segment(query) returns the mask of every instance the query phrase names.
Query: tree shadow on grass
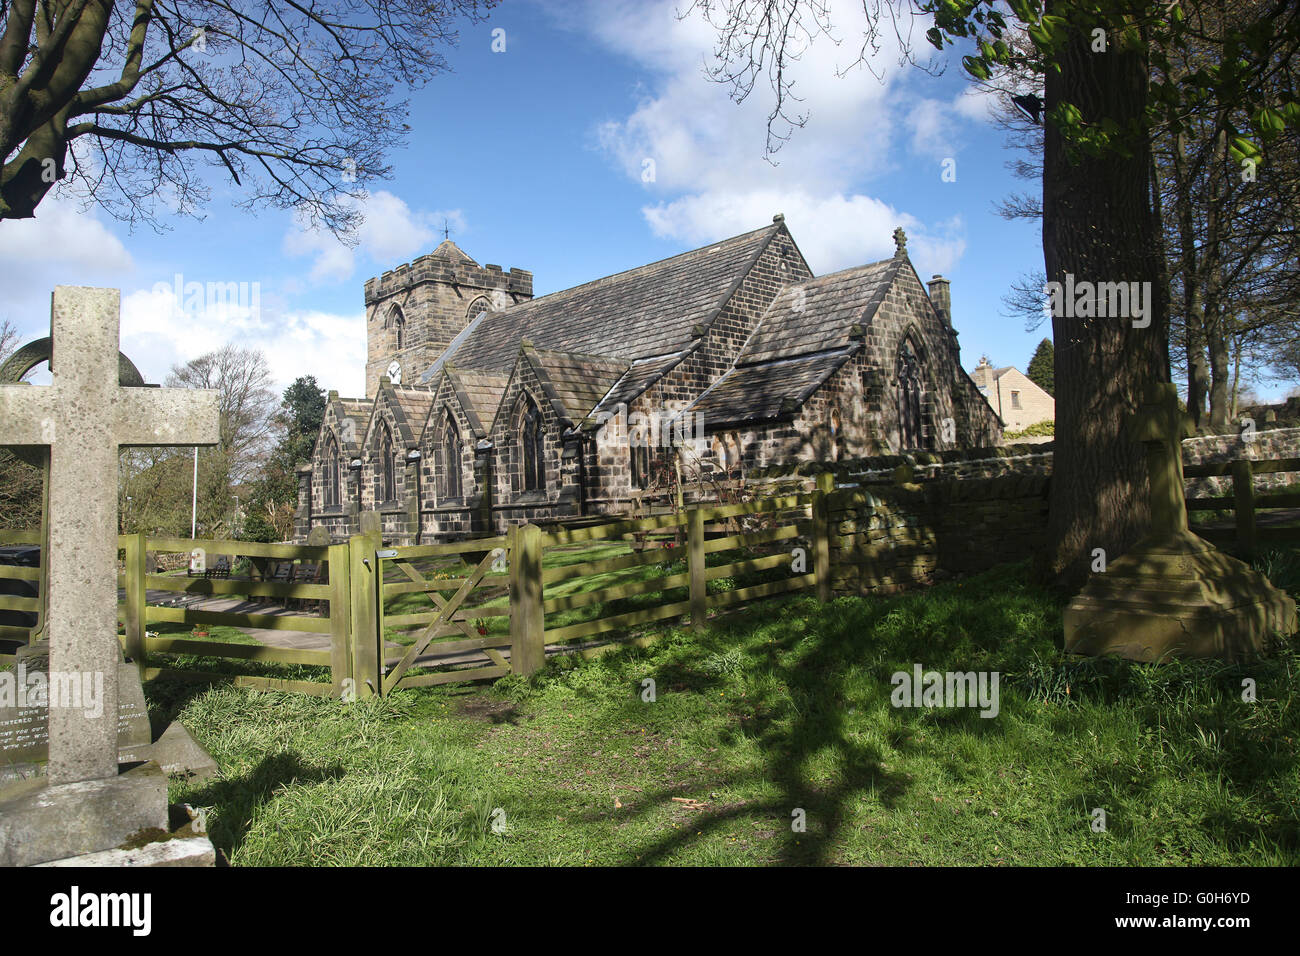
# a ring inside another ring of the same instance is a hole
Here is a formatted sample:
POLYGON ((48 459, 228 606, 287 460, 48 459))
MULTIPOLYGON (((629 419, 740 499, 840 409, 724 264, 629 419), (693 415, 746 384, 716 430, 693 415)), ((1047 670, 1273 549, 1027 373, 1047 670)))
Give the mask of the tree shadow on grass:
POLYGON ((230 859, 242 844, 260 808, 271 801, 276 791, 286 784, 316 784, 344 777, 345 769, 340 765, 325 767, 308 765, 295 751, 283 751, 264 758, 250 773, 234 778, 209 780, 188 794, 186 800, 191 806, 213 808, 219 811, 212 821, 208 834, 214 845, 230 859))
MULTIPOLYGON (((918 739, 933 729, 936 713, 892 707, 890 674, 905 661, 940 671, 996 669, 1032 648, 1050 646, 1050 637, 1024 628, 1025 605, 1015 599, 986 603, 964 596, 936 606, 932 616, 923 596, 908 595, 882 600, 846 599, 822 606, 810 600, 783 607, 776 623, 770 613, 778 608, 757 606, 717 628, 734 634, 762 624, 771 636, 763 645, 747 647, 747 668, 763 673, 777 689, 745 704, 751 713, 741 716, 741 727, 723 735, 724 744, 743 735, 757 742, 764 759, 761 769, 713 781, 714 788, 767 783, 780 790, 775 799, 707 810, 691 818, 689 828, 663 834, 633 851, 642 864, 663 863, 741 816, 769 820, 775 834, 786 834, 777 849, 776 862, 791 865, 824 865, 839 862, 856 802, 869 794, 889 811, 897 809, 914 784, 894 763, 928 746, 918 739), (891 755, 864 739, 856 712, 883 720, 891 755), (936 633, 921 626, 892 627, 889 616, 904 612, 941 622, 936 633), (791 826, 801 818, 807 822, 804 831, 791 826)), ((956 726, 980 736, 1004 733, 999 721, 963 711, 941 716, 941 725, 956 726)), ((643 814, 673 798, 681 786, 643 795, 635 809, 643 814)))

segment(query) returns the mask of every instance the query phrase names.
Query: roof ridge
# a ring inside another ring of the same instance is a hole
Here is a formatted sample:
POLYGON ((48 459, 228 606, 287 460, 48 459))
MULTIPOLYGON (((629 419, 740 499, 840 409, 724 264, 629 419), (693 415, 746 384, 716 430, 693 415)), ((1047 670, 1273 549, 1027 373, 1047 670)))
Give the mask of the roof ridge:
POLYGON ((522 310, 533 304, 597 285, 645 271, 695 253, 699 253, 734 241, 751 237, 764 232, 774 233, 781 227, 780 223, 773 224, 723 239, 635 267, 594 279, 521 302, 502 310, 498 314, 522 310))
POLYGON ((561 349, 543 348, 535 346, 530 346, 535 353, 543 354, 561 355, 593 360, 623 366, 630 365, 630 360, 623 359, 612 356, 561 349))
POLYGON ((791 283, 782 288, 782 292, 798 286, 805 286, 811 283, 842 277, 850 273, 880 267, 887 266, 895 261, 892 257, 842 269, 818 276, 814 276, 796 283, 791 283))

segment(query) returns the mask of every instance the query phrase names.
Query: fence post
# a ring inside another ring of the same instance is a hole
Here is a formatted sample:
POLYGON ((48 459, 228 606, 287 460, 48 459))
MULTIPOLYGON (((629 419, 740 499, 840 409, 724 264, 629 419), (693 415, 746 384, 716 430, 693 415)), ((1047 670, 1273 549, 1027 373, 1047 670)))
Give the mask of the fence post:
POLYGON ((352 641, 353 651, 353 673, 358 697, 382 695, 382 635, 378 633, 378 615, 377 602, 379 598, 375 572, 377 561, 375 554, 381 543, 380 534, 372 532, 352 536, 348 541, 352 641))
POLYGON ((705 540, 704 529, 704 510, 698 506, 688 511, 688 545, 689 595, 693 628, 698 631, 704 627, 707 617, 707 585, 705 576, 706 558, 704 547, 705 540))
POLYGON ((356 678, 354 672, 354 652, 352 642, 352 606, 350 589, 349 544, 331 544, 328 554, 328 572, 331 591, 329 600, 331 637, 331 673, 335 695, 340 699, 355 698, 357 694, 356 678))
POLYGON ((508 533, 510 596, 511 670, 515 674, 529 675, 541 668, 545 660, 542 560, 542 534, 540 528, 530 523, 510 527, 508 533))
POLYGON ((829 495, 834 491, 834 475, 829 472, 823 472, 817 476, 817 487, 813 494, 812 509, 812 531, 814 554, 814 569, 818 600, 822 602, 830 602, 832 595, 831 542, 830 543, 831 525, 829 509, 829 495))
POLYGON ((1237 459, 1232 462, 1233 485, 1237 543, 1239 550, 1248 555, 1255 551, 1257 542, 1255 503, 1252 462, 1248 459, 1237 459))
POLYGON ((125 566, 124 581, 125 598, 124 655, 134 662, 142 678, 145 669, 146 635, 146 541, 144 532, 124 535, 125 566))

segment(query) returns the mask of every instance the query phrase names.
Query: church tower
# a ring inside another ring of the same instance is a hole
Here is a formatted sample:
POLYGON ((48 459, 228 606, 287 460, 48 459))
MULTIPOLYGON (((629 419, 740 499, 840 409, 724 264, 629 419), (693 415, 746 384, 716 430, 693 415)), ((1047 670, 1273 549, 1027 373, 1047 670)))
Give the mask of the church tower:
POLYGON ((431 253, 365 282, 367 341, 366 399, 376 396, 380 377, 386 375, 402 384, 413 385, 468 322, 484 311, 499 310, 532 298, 532 272, 513 268, 505 273, 499 265, 480 266, 448 238, 431 253))

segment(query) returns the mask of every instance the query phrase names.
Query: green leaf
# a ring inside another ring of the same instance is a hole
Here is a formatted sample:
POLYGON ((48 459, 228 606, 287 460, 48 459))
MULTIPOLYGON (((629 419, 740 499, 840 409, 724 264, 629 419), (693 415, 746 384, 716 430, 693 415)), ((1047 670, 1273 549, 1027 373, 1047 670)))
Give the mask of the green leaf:
POLYGON ((987 81, 991 75, 987 67, 981 59, 971 56, 965 56, 963 59, 963 66, 967 73, 978 80, 987 81))
POLYGON ((1229 152, 1238 163, 1246 159, 1256 160, 1262 155, 1260 149, 1251 139, 1241 136, 1235 136, 1232 141, 1229 152))

